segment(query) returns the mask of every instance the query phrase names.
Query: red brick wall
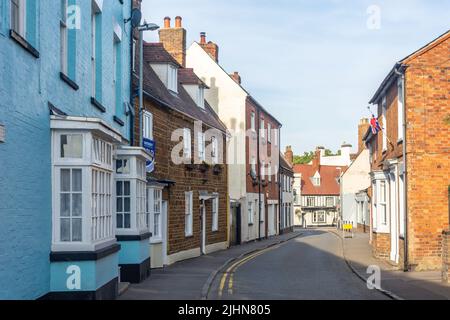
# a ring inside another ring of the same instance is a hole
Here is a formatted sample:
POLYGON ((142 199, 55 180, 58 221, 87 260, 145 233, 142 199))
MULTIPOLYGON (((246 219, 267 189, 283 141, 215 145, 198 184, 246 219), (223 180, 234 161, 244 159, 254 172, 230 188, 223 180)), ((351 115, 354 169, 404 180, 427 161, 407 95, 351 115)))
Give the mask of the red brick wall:
POLYGON ((390 254, 390 234, 378 233, 373 232, 372 248, 374 257, 385 260, 389 260, 390 254))
MULTIPOLYGON (((211 167, 205 174, 195 167, 192 171, 187 170, 185 165, 175 165, 171 160, 171 154, 173 147, 179 143, 171 141, 171 133, 178 128, 191 128, 192 146, 194 146, 194 125, 193 120, 167 108, 159 106, 145 99, 145 109, 151 112, 154 118, 154 139, 156 143, 156 157, 155 170, 151 175, 155 178, 176 181, 175 185, 165 189, 163 195, 164 200, 168 200, 168 254, 172 254, 186 250, 199 248, 201 243, 201 228, 199 190, 219 193, 219 228, 218 232, 212 232, 212 217, 211 201, 206 201, 206 245, 227 241, 227 222, 228 192, 227 169, 226 165, 222 165, 222 172, 218 175, 213 174, 211 167), (193 191, 193 237, 185 238, 185 195, 186 191, 193 191)), ((135 129, 137 136, 136 141, 139 141, 138 119, 136 119, 135 129)), ((194 155, 194 148, 191 153, 194 155)), ((208 129, 204 126, 203 130, 208 129)))
POLYGON ((409 262, 418 269, 437 269, 441 267, 442 239, 442 231, 448 229, 448 187, 450 183, 450 124, 444 120, 450 116, 450 36, 447 40, 436 46, 429 51, 407 62, 409 66, 406 72, 407 137, 408 199, 409 223, 408 227, 409 237, 409 262))

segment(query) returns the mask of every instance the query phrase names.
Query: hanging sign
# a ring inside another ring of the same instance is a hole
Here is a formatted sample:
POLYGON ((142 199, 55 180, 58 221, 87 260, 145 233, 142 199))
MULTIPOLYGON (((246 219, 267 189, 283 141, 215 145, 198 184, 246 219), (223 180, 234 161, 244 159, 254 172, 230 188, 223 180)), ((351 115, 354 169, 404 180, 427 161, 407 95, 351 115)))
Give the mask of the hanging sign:
POLYGON ((150 161, 149 159, 146 163, 146 168, 148 173, 150 173, 154 171, 155 161, 156 146, 154 141, 146 138, 144 138, 143 141, 143 148, 148 152, 150 156, 150 161))

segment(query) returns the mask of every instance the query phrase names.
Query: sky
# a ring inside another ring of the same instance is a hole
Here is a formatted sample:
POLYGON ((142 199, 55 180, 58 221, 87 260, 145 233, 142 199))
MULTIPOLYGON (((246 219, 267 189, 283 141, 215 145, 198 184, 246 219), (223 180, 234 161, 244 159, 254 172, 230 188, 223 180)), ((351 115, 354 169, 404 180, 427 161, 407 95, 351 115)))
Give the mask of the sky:
MULTIPOLYGON (((207 39, 219 44, 219 62, 228 73, 238 71, 242 78, 242 83, 252 96, 283 124, 281 134, 282 146, 292 145, 295 154, 302 154, 320 145, 335 151, 339 149, 343 142, 350 143, 357 149, 357 126, 361 117, 369 117, 368 102, 394 64, 450 29, 450 1, 446 0, 227 0, 143 0, 143 16, 149 22, 154 22, 162 26, 164 17, 170 16, 173 24, 176 16, 181 16, 186 29, 188 46, 199 39, 200 32, 207 32, 207 39)), ((157 33, 146 34, 146 41, 158 41, 157 33)))

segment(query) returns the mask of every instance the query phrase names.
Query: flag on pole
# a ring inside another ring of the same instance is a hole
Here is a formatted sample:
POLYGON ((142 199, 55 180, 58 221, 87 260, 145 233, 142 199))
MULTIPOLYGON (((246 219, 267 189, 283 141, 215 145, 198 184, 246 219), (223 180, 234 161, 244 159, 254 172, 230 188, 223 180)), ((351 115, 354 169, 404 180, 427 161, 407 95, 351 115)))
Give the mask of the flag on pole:
POLYGON ((372 131, 372 132, 375 136, 378 132, 383 130, 379 123, 378 118, 376 118, 372 113, 372 117, 370 123, 372 131))

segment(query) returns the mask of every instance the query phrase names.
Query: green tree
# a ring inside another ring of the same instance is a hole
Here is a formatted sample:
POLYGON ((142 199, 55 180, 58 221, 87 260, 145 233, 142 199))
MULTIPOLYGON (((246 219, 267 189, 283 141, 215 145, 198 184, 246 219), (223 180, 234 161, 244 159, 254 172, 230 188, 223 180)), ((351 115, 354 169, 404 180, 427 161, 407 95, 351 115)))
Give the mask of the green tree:
POLYGON ((307 164, 313 160, 315 154, 312 150, 311 152, 305 152, 304 155, 300 156, 294 156, 294 164, 307 164))

